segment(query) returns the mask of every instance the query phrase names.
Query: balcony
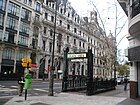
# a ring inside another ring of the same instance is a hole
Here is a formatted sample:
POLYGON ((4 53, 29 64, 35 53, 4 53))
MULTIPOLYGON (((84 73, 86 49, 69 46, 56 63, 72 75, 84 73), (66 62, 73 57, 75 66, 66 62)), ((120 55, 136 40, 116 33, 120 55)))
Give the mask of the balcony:
POLYGON ((140 33, 139 26, 140 28, 140 5, 138 1, 134 2, 133 2, 130 8, 131 8, 130 18, 131 18, 129 22, 128 28, 129 26, 129 31, 130 35, 134 37, 138 37, 140 33))
POLYGON ((134 37, 138 37, 140 34, 140 28, 139 30, 140 24, 140 14, 137 15, 131 19, 128 26, 130 35, 134 37))

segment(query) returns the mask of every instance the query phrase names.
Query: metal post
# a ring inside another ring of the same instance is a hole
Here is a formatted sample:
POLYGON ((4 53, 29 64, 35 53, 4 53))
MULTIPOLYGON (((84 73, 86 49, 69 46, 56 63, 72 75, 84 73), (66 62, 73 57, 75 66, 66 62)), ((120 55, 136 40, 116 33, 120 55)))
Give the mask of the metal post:
POLYGON ((87 69, 87 82, 86 80, 87 84, 87 93, 85 94, 89 95, 92 95, 94 93, 93 82, 93 57, 92 50, 90 49, 88 49, 87 58, 88 59, 87 62, 88 60, 87 64, 88 62, 87 69))
POLYGON ((115 87, 117 85, 116 76, 116 66, 117 54, 117 46, 115 49, 115 55, 114 68, 114 77, 115 87))
POLYGON ((67 85, 68 71, 68 62, 67 55, 69 51, 69 50, 68 46, 65 50, 64 48, 64 68, 63 75, 62 86, 62 90, 63 92, 67 91, 67 85))
POLYGON ((27 98, 27 89, 25 89, 25 101, 27 98))
POLYGON ((55 71, 54 67, 55 69, 54 64, 54 55, 55 43, 55 39, 56 27, 56 23, 57 9, 57 3, 58 5, 57 0, 54 2, 56 3, 55 10, 55 15, 54 28, 53 42, 52 56, 51 64, 50 77, 49 88, 49 92, 48 96, 53 96, 54 94, 53 95, 53 90, 54 76, 54 69, 55 71))

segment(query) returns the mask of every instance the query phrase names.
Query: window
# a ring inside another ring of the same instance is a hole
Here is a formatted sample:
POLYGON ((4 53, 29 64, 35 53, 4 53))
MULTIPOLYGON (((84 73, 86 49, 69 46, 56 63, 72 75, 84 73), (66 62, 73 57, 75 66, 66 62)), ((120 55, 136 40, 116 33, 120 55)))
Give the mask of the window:
POLYGON ((85 48, 85 44, 83 42, 83 48, 85 48))
POLYGON ((2 40, 3 30, 0 30, 0 40, 2 40))
POLYGON ((62 38, 62 34, 59 33, 57 37, 58 42, 60 42, 61 44, 62 38))
POLYGON ((52 8, 54 9, 54 4, 52 4, 52 8))
POLYGON ((50 32, 50 36, 54 35, 53 34, 53 30, 51 28, 50 32))
POLYGON ((0 13, 0 26, 3 26, 4 22, 4 15, 0 13))
POLYGON ((88 43, 90 39, 88 36, 88 43))
POLYGON ((30 26, 30 24, 26 23, 21 21, 20 26, 20 32, 22 32, 28 34, 29 34, 30 26))
POLYGON ((45 18, 47 21, 48 15, 48 13, 45 13, 45 18))
POLYGON ((79 35, 81 35, 81 31, 79 31, 79 35))
POLYGON ((81 41, 79 41, 79 47, 81 47, 81 41))
POLYGON ((68 12, 68 17, 70 17, 70 14, 68 12))
POLYGON ((39 28, 36 26, 34 26, 33 36, 34 35, 36 37, 38 37, 39 32, 39 28))
POLYGON ((96 42, 95 41, 94 39, 94 46, 96 42))
POLYGON ((54 16, 51 16, 51 20, 53 23, 54 20, 54 16))
POLYGON ((63 9, 61 7, 60 11, 61 15, 63 13, 63 9))
POLYGON ((43 51, 45 51, 46 40, 45 42, 43 39, 43 49, 42 47, 43 51))
POLYGON ((10 43, 14 43, 14 40, 15 36, 14 38, 15 34, 11 32, 5 31, 4 37, 4 41, 6 41, 10 43))
POLYGON ((76 39, 74 39, 74 45, 76 45, 76 39))
POLYGON ((37 48, 37 43, 38 43, 37 39, 32 39, 32 43, 33 49, 37 48))
POLYGON ((37 1, 36 6, 36 11, 39 12, 40 12, 40 5, 37 1))
POLYGON ((27 4, 27 0, 22 0, 23 2, 23 3, 27 4))
POLYGON ((52 43, 50 41, 49 46, 49 52, 53 51, 52 50, 52 43))
POLYGON ((77 33, 77 29, 75 27, 74 29, 74 33, 77 33))
POLYGON ((6 0, 0 0, 0 9, 4 11, 5 11, 6 5, 6 0))
POLYGON ((46 1, 46 5, 48 5, 48 1, 46 1))
POLYGON ((18 24, 18 20, 14 18, 8 16, 7 19, 7 24, 6 24, 8 28, 12 29, 17 30, 18 24))
POLYGON ((75 23, 77 19, 75 16, 75 23))
POLYGON ((4 58, 2 59, 12 59, 10 60, 14 59, 14 54, 15 56, 14 52, 15 53, 13 49, 9 48, 5 48, 3 51, 2 57, 4 58))
POLYGON ((22 50, 18 50, 20 51, 17 51, 16 56, 17 61, 18 60, 23 60, 21 59, 26 57, 26 52, 22 50))
POLYGON ((61 53, 61 46, 58 42, 57 46, 58 50, 56 51, 59 53, 61 53))
POLYGON ((35 21, 37 21, 38 22, 40 17, 39 16, 37 13, 35 16, 35 21))
POLYGON ((67 36, 67 43, 69 43, 69 36, 67 36))
POLYGON ((46 27, 44 27, 44 34, 46 34, 46 27))
POLYGON ((19 39, 18 44, 28 46, 28 37, 23 36, 19 35, 19 39))
POLYGON ((19 16, 20 12, 20 6, 17 5, 11 2, 9 2, 8 11, 8 13, 10 13, 14 15, 19 16))
POLYGON ((22 8, 22 12, 21 17, 26 20, 29 21, 30 21, 31 17, 31 11, 28 10, 24 8, 22 8))
POLYGON ((29 0, 29 1, 28 5, 31 6, 32 6, 32 0, 29 0))
POLYGON ((60 27, 62 24, 62 20, 58 21, 60 22, 60 27))
POLYGON ((70 25, 68 23, 67 28, 69 31, 70 29, 70 25))
POLYGON ((10 32, 9 31, 8 40, 9 43, 14 43, 14 38, 15 34, 10 32))

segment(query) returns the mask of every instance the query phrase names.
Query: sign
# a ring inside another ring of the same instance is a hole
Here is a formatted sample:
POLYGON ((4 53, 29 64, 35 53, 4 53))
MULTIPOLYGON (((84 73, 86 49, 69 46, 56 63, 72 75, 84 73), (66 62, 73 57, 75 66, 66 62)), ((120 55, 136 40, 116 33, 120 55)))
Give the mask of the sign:
POLYGON ((22 58, 22 66, 25 67, 31 67, 32 65, 32 60, 29 58, 22 58))
POLYGON ((131 61, 140 61, 140 46, 136 46, 138 47, 129 48, 128 51, 128 60, 131 61))
POLYGON ((83 62, 85 60, 81 59, 72 59, 71 62, 83 62))
POLYGON ((32 75, 29 73, 28 72, 25 76, 25 81, 24 88, 26 89, 30 89, 32 84, 32 75))
POLYGON ((71 59, 74 58, 86 58, 86 53, 82 53, 80 54, 68 54, 68 57, 66 57, 71 59))

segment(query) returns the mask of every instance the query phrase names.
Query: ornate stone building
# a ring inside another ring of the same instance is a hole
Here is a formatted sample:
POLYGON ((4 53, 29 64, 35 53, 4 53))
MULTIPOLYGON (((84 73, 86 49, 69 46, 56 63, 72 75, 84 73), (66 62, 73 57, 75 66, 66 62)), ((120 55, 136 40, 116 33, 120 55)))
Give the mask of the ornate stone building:
MULTIPOLYGON (((41 78, 42 78, 44 73, 49 77, 49 73, 51 62, 53 42, 54 27, 55 15, 55 6, 56 6, 55 2, 48 2, 48 0, 1 0, 0 7, 0 46, 0 74, 8 73, 6 74, 15 73, 22 73, 24 72, 23 68, 21 64, 21 58, 32 58, 32 63, 36 65, 36 67, 30 69, 36 69, 35 76, 41 78)), ((92 49, 94 56, 94 76, 110 76, 111 72, 112 72, 108 65, 109 60, 105 62, 104 58, 102 56, 110 54, 106 49, 107 45, 106 39, 110 39, 104 36, 103 30, 99 27, 97 20, 97 14, 94 10, 89 13, 89 17, 80 17, 73 8, 68 0, 58 0, 57 14, 56 19, 56 29, 55 46, 54 55, 55 73, 58 78, 61 75, 63 70, 63 49, 69 46, 70 53, 83 52, 87 52, 88 49, 92 49)), ((82 61, 71 61, 69 64, 69 74, 72 74, 73 70, 75 75, 86 75, 86 69, 87 71, 86 63, 86 59, 82 61)))
MULTIPOLYGON (((0 73, 3 74, 13 74, 17 73, 19 74, 23 74, 24 71, 22 66, 21 63, 21 59, 24 58, 29 58, 34 59, 34 56, 35 57, 32 52, 36 51, 37 47, 38 46, 34 44, 35 37, 37 37, 40 35, 36 36, 33 33, 32 27, 33 17, 36 17, 33 19, 39 19, 39 18, 41 14, 41 5, 40 3, 33 0, 1 0, 0 3, 0 73)), ((33 59, 33 63, 35 63, 35 62, 33 59)))

